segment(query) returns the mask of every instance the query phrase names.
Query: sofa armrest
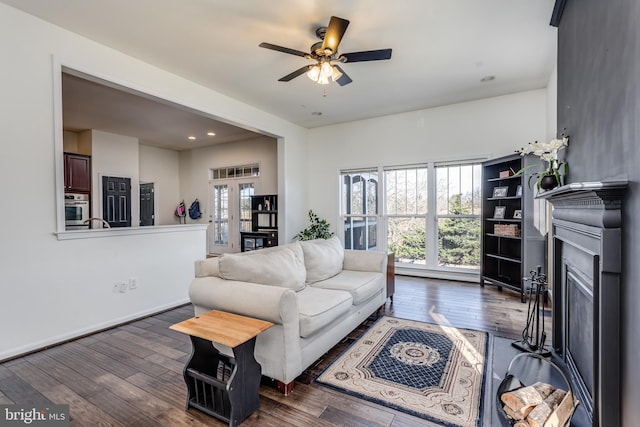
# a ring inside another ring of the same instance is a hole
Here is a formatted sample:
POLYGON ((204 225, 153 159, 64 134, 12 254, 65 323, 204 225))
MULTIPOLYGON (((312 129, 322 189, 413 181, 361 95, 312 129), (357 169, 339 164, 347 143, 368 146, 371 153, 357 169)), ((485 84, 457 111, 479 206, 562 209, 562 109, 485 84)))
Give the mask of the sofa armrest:
POLYGON ((197 278, 205 277, 209 276, 218 277, 220 276, 219 271, 219 257, 213 257, 211 258, 196 260, 194 264, 195 276, 197 278))
POLYGON ((386 252, 378 251, 350 250, 345 250, 344 253, 343 269, 346 270, 359 271, 378 272, 386 274, 388 256, 386 252))
POLYGON ((294 323, 297 327, 298 319, 298 309, 295 291, 285 288, 222 279, 217 277, 201 277, 193 280, 189 288, 189 296, 192 303, 198 308, 210 310, 220 310, 264 320, 277 324, 294 323))

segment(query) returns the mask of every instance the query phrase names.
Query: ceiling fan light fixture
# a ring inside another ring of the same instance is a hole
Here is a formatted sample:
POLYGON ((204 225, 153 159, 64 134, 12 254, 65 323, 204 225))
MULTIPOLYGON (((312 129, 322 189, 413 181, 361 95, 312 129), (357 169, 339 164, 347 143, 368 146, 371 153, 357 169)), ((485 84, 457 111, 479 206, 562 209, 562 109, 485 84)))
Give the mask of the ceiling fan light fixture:
POLYGON ((328 76, 321 74, 317 81, 319 84, 324 85, 328 85, 329 83, 329 76, 328 76))
POLYGON ((322 77, 329 78, 333 73, 333 69, 332 65, 328 62, 323 62, 321 66, 321 70, 320 75, 322 77))
POLYGON ((313 65, 306 74, 312 81, 316 81, 317 82, 319 77, 321 73, 320 66, 318 65, 313 65))

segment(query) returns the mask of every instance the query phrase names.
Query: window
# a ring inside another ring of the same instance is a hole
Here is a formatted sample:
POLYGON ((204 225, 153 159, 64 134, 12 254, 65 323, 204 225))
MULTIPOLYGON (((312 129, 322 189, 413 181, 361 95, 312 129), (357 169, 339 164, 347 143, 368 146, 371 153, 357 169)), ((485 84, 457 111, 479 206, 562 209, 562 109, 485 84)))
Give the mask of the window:
POLYGON ((435 163, 341 171, 341 217, 344 223, 344 240, 346 249, 370 249, 387 250, 394 253, 396 262, 409 267, 428 269, 478 269, 480 256, 481 164, 478 160, 452 163, 435 163), (379 186, 379 176, 384 178, 384 186, 379 186))
POLYGON ((438 267, 478 268, 480 259, 480 218, 481 166, 478 162, 474 164, 436 165, 436 195, 437 205, 436 214, 438 245, 438 267))
POLYGON ((341 207, 341 214, 344 224, 344 233, 345 249, 376 249, 377 242, 378 186, 378 169, 366 169, 368 170, 347 171, 341 173, 342 200, 341 207))
POLYGON ((428 201, 427 196, 428 168, 424 166, 414 168, 385 170, 385 185, 386 191, 385 198, 386 214, 387 244, 388 250, 394 253, 396 258, 399 262, 425 264, 426 260, 426 246, 428 201))

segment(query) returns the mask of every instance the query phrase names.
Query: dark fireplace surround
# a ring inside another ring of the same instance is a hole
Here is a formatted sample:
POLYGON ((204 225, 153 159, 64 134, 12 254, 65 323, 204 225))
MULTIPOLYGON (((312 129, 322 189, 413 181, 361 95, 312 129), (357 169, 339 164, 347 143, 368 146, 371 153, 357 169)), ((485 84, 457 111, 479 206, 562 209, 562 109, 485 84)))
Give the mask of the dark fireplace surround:
POLYGON ((553 254, 552 259, 553 345, 555 352, 561 356, 566 365, 577 397, 593 424, 600 427, 620 425, 620 346, 620 307, 622 215, 622 201, 627 185, 626 181, 572 183, 544 193, 540 197, 549 200, 553 206, 553 254))

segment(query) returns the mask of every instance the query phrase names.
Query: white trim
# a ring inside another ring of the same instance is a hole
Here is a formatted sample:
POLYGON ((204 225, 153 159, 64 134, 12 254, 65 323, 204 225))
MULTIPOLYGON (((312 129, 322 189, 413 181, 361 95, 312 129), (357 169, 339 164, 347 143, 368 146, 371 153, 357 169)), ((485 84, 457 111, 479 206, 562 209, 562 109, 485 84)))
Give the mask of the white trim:
POLYGON ((180 224, 176 225, 149 226, 141 227, 124 227, 120 228, 76 230, 67 231, 54 233, 59 240, 68 240, 122 236, 139 235, 143 235, 174 232, 191 232, 195 231, 206 230, 209 224, 180 224))
POLYGON ((468 272, 464 271, 453 271, 449 269, 432 269, 420 267, 412 267, 395 263, 395 275, 403 275, 436 279, 450 280, 480 283, 480 276, 478 270, 472 270, 468 272))
POLYGON ((65 190, 64 185, 64 155, 63 132, 62 101, 62 62, 54 55, 52 55, 52 68, 53 72, 52 81, 52 89, 54 129, 54 133, 53 137, 54 143, 54 161, 56 209, 55 215, 56 219, 56 228, 57 232, 63 232, 65 229, 65 217, 64 194, 65 190))

